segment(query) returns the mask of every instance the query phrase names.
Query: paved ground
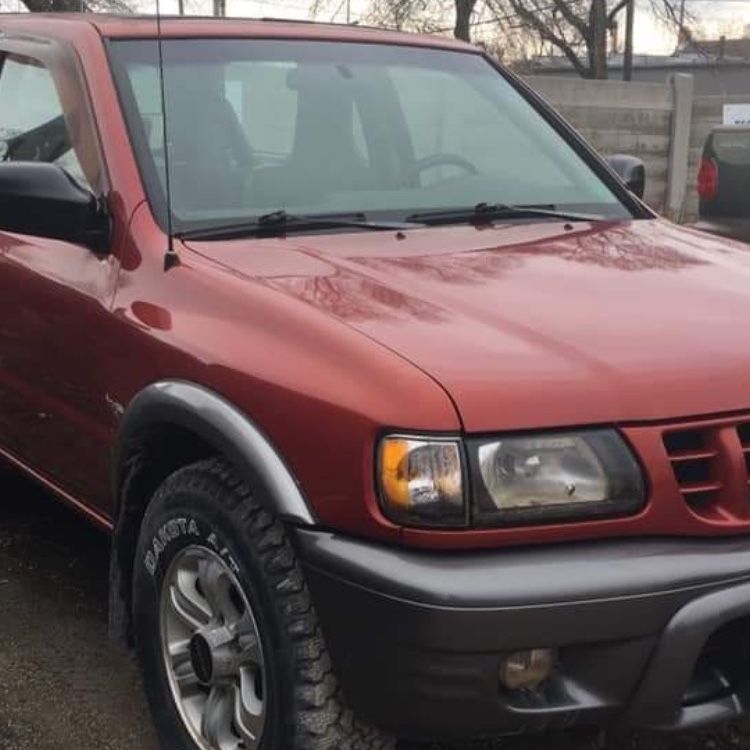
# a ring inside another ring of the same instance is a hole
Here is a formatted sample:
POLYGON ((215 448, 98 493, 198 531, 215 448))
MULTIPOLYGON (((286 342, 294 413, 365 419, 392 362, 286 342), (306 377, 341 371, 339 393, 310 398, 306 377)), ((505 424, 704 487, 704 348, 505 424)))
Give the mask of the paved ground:
MULTIPOLYGON (((136 669, 129 656, 110 646, 106 639, 106 586, 108 551, 106 539, 32 485, 0 469, 0 750, 157 750, 148 719, 136 669)), ((637 736, 606 740, 592 733, 574 733, 563 736, 505 740, 497 743, 475 745, 471 748, 518 750, 750 750, 750 739, 730 730, 720 733, 681 737, 637 736)))

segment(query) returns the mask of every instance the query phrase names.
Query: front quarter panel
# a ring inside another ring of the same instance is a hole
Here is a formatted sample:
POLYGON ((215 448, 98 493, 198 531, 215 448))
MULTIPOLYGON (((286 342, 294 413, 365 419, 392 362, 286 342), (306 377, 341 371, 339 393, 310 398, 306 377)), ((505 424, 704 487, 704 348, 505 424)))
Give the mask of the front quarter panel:
POLYGON ((179 245, 180 265, 165 273, 163 262, 164 239, 145 204, 134 216, 114 310, 119 366, 111 374, 110 399, 125 408, 142 389, 161 380, 176 379, 198 384, 218 394, 245 413, 268 438, 293 473, 319 522, 356 534, 392 537, 400 532, 379 513, 374 487, 374 444, 384 428, 456 433, 462 429, 454 406, 442 388, 421 371, 392 352, 333 319, 254 280, 236 274, 179 245))

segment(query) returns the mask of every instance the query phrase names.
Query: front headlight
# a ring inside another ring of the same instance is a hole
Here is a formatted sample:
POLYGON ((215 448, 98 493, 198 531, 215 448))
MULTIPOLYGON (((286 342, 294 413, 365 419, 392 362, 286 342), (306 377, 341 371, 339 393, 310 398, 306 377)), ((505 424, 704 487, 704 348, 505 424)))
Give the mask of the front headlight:
POLYGON ((541 435, 512 436, 493 440, 472 440, 468 443, 474 490, 472 513, 474 524, 483 526, 528 523, 543 523, 631 513, 644 505, 645 492, 640 468, 620 436, 613 430, 591 430, 578 432, 541 435))
POLYGON ((379 448, 379 488, 383 510, 387 516, 398 523, 421 526, 464 526, 468 520, 464 492, 462 451, 460 442, 455 439, 437 439, 390 436, 383 439, 379 448))
POLYGON ((393 435, 383 438, 378 449, 378 488, 383 511, 392 521, 410 526, 448 527, 529 525, 625 515, 639 510, 645 503, 645 488, 640 467, 620 435, 614 430, 595 429, 575 432, 517 435, 495 438, 471 439, 419 437, 393 435))

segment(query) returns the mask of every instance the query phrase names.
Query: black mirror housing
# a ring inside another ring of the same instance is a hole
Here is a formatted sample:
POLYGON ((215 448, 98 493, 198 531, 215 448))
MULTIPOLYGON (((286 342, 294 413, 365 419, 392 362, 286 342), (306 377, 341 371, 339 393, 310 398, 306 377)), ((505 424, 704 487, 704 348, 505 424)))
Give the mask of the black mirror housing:
POLYGON ((608 164, 619 177, 628 189, 640 199, 643 199, 645 193, 646 179, 646 173, 645 166, 642 160, 634 156, 622 154, 617 154, 607 158, 608 164))
POLYGON ((110 237, 110 221, 93 194, 81 186, 59 166, 42 162, 6 162, 0 164, 0 230, 35 236, 58 239, 87 246, 99 252, 105 252, 109 249, 110 237))

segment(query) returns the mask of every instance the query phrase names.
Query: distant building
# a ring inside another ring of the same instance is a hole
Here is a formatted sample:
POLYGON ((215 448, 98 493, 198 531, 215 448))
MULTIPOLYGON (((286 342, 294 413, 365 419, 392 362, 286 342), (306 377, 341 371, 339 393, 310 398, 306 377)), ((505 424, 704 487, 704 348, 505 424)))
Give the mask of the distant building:
MULTIPOLYGON (((674 55, 635 55, 633 62, 633 80, 644 82, 664 82, 675 72, 690 73, 694 75, 696 95, 725 95, 750 94, 750 34, 748 38, 708 40, 689 40, 674 55)), ((561 56, 540 56, 523 64, 523 73, 533 75, 579 77, 567 59, 561 56)), ((621 80, 623 76, 623 58, 621 54, 611 56, 609 60, 609 75, 611 79, 621 80)))

